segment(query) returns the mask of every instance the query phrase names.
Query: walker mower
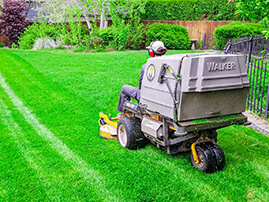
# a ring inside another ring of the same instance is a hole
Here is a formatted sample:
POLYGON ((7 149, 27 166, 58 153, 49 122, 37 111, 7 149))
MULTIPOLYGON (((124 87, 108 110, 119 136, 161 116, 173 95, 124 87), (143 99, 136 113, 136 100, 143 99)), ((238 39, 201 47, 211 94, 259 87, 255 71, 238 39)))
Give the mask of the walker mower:
POLYGON ((148 59, 147 64, 142 83, 140 100, 139 105, 128 100, 124 104, 124 109, 127 117, 120 120, 111 118, 101 113, 99 123, 102 136, 106 138, 115 139, 117 138, 120 145, 125 148, 132 150, 142 148, 149 142, 164 150, 169 154, 176 154, 187 151, 191 151, 191 155, 190 159, 193 166, 205 172, 210 173, 222 170, 225 164, 225 157, 223 151, 217 143, 217 129, 229 126, 235 124, 247 124, 247 118, 241 113, 245 111, 246 98, 248 92, 249 84, 246 67, 243 56, 238 55, 215 53, 204 53, 200 54, 178 54, 152 58, 148 59))

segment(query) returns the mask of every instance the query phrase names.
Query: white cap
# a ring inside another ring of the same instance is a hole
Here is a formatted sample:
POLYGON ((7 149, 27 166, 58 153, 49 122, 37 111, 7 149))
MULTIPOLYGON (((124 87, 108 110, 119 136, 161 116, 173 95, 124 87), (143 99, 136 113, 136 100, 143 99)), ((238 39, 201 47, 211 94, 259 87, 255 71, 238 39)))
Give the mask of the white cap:
POLYGON ((151 42, 150 46, 147 46, 146 49, 152 49, 156 55, 157 54, 161 55, 165 54, 165 49, 166 49, 163 42, 161 41, 155 41, 151 42))

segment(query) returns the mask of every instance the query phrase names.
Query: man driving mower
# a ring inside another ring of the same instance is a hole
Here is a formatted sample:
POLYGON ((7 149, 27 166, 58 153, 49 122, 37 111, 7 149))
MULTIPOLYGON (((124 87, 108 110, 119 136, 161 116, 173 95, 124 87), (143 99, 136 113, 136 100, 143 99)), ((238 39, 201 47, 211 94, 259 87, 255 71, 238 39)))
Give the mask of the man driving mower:
MULTIPOLYGON (((140 94, 141 86, 144 74, 144 72, 146 68, 146 64, 144 64, 141 69, 140 77, 139 82, 139 87, 137 88, 130 85, 123 85, 121 89, 120 95, 117 108, 118 111, 123 112, 123 107, 124 103, 127 99, 129 102, 131 97, 139 102, 140 98, 140 94)), ((150 57, 159 57, 163 55, 167 52, 167 48, 165 47, 163 42, 159 41, 154 41, 150 43, 150 46, 147 46, 146 49, 148 49, 148 54, 149 52, 150 57)), ((125 113, 119 113, 117 116, 118 119, 121 119, 127 116, 126 115, 125 113)))

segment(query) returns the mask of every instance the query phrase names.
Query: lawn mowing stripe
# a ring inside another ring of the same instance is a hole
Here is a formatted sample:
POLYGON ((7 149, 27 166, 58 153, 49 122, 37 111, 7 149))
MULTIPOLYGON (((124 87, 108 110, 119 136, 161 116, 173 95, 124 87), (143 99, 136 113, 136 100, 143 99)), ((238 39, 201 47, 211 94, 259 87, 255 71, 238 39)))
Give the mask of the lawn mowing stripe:
POLYGON ((37 151, 33 149, 30 142, 26 140, 25 136, 24 135, 21 131, 21 129, 18 125, 13 119, 10 112, 4 102, 0 99, 0 116, 5 125, 6 125, 11 132, 11 134, 13 137, 18 147, 25 158, 29 163, 30 167, 34 169, 38 174, 40 180, 41 178, 42 182, 42 183, 45 187, 45 191, 50 200, 54 200, 60 195, 58 190, 54 186, 50 186, 50 182, 47 174, 45 174, 43 167, 46 163, 40 158, 38 158, 37 151))
POLYGON ((4 185, 1 184, 1 181, 0 183, 0 200, 3 201, 4 201, 5 198, 6 200, 8 193, 9 192, 5 189, 4 185))
POLYGON ((114 196, 108 191, 110 190, 105 189, 104 182, 98 172, 88 167, 90 167, 84 160, 74 153, 45 126, 39 122, 35 116, 23 103, 15 94, 5 81, 5 79, 0 72, 0 84, 4 90, 8 95, 12 102, 17 108, 24 117, 27 122, 36 130, 37 134, 46 140, 52 148, 60 154, 65 160, 71 164, 73 168, 80 172, 83 177, 88 180, 98 188, 96 191, 101 195, 108 201, 121 201, 114 196))
MULTIPOLYGON (((82 200, 86 198, 90 199, 94 199, 94 201, 105 201, 95 191, 95 187, 93 186, 86 180, 70 165, 56 152, 52 150, 45 140, 41 137, 37 135, 33 128, 27 123, 26 123, 24 118, 12 104, 10 100, 2 88, 0 86, 0 96, 6 103, 9 109, 12 113, 12 118, 21 128, 25 135, 22 137, 18 134, 19 137, 23 139, 26 138, 37 151, 37 156, 45 161, 44 168, 43 168, 47 175, 50 181, 50 186, 53 186, 60 190, 58 197, 53 200, 82 200)), ((9 195, 5 199, 9 201, 14 201, 18 196, 18 194, 25 199, 29 199, 42 200, 46 198, 45 188, 39 179, 37 172, 30 167, 28 162, 21 153, 18 147, 16 146, 15 141, 11 134, 11 132, 5 125, 4 126, 0 116, 0 132, 2 128, 4 133, 0 133, 0 150, 5 154, 0 157, 0 183, 2 180, 4 187, 7 187, 9 191, 9 195), (13 157, 15 152, 18 157, 13 157)))

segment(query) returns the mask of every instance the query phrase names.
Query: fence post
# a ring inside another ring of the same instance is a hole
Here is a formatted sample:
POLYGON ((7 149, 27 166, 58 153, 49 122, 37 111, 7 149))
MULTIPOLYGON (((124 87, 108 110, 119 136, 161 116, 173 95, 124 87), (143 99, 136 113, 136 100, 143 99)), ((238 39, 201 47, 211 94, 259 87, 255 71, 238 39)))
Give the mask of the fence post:
POLYGON ((250 44, 249 45, 248 60, 248 64, 249 63, 251 59, 252 49, 252 45, 253 37, 251 34, 249 41, 250 44))
POLYGON ((269 108, 269 85, 268 83, 268 87, 267 98, 266 104, 265 115, 265 120, 267 120, 269 108))
POLYGON ((202 46, 202 50, 205 50, 206 37, 206 32, 204 35, 203 45, 202 46))

